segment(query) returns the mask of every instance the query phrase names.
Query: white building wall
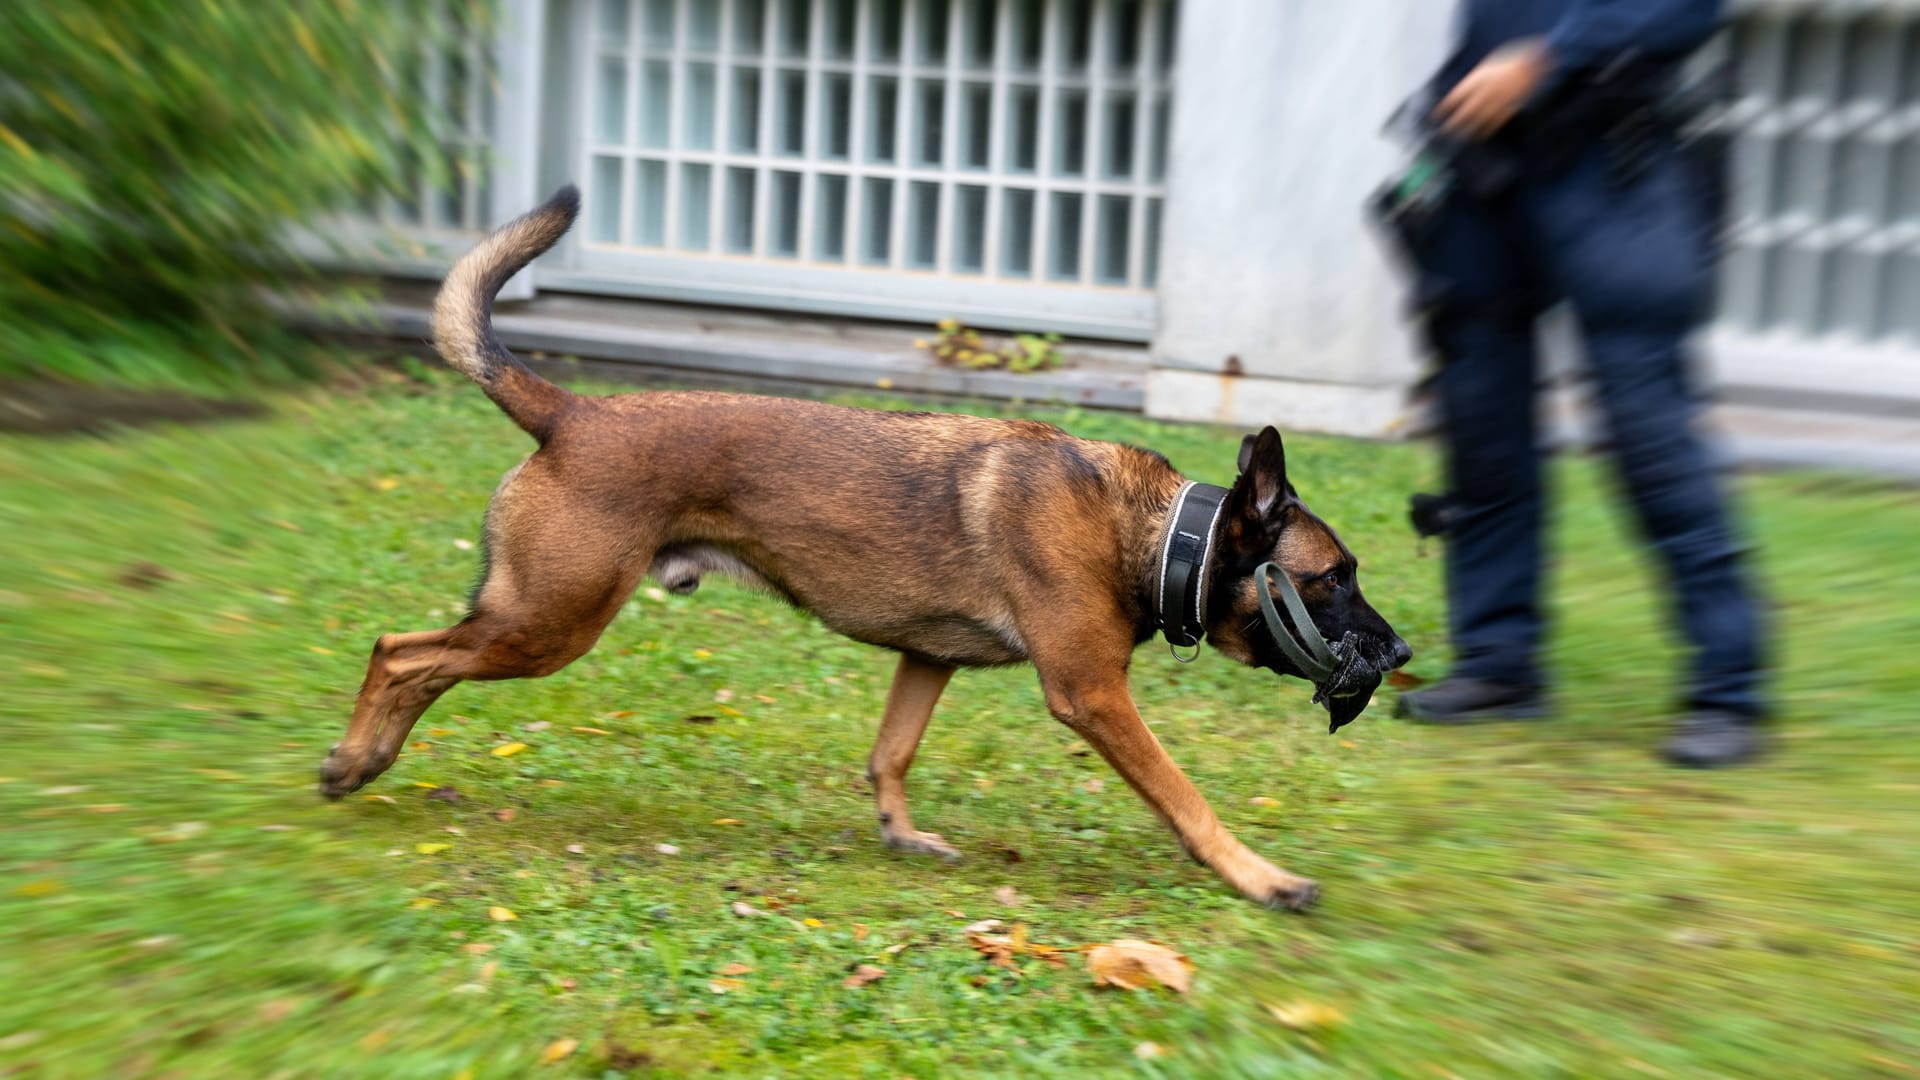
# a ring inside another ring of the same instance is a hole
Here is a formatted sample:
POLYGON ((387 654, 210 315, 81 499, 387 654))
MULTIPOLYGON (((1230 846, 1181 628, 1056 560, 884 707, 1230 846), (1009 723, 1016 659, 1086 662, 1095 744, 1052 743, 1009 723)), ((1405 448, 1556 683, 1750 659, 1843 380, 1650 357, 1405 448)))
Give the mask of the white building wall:
POLYGON ((1444 57, 1449 37, 1449 4, 1386 0, 1187 0, 1183 10, 1168 201, 1147 411, 1156 416, 1247 424, 1271 422, 1298 429, 1383 434, 1399 415, 1414 365, 1400 312, 1400 284, 1363 216, 1363 199, 1396 165, 1396 151, 1380 132, 1386 116, 1444 57))

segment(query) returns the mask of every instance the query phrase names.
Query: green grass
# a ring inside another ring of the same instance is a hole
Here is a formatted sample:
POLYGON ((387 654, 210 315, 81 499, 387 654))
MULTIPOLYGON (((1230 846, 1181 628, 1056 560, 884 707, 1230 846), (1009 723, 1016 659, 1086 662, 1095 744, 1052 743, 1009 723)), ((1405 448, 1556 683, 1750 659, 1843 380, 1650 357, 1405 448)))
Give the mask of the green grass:
MULTIPOLYGON (((1047 716, 1029 669, 961 674, 946 694, 909 781, 916 819, 968 853, 954 866, 882 849, 862 772, 892 660, 726 583, 684 599, 642 591, 588 657, 549 680, 459 687, 420 723, 414 748, 363 796, 325 805, 311 791, 315 765, 342 730, 373 637, 457 619, 475 570, 477 525, 492 484, 529 446, 470 386, 442 381, 351 396, 291 398, 268 420, 131 433, 106 441, 0 439, 0 732, 0 1076, 457 1077, 708 1071, 727 1076, 1144 1075, 1185 1076, 1901 1076, 1920 1071, 1920 902, 1912 876, 1920 816, 1914 492, 1813 476, 1748 477, 1740 485, 1781 629, 1777 754, 1730 774, 1681 774, 1654 763, 1681 660, 1662 622, 1661 590, 1589 463, 1557 469, 1558 720, 1530 726, 1430 732, 1389 719, 1393 690, 1333 739, 1305 690, 1209 655, 1183 668, 1154 643, 1137 654, 1133 684, 1144 715, 1233 829, 1260 853, 1324 885, 1318 912, 1294 917, 1250 906, 1189 861, 1120 781, 1047 716), (1079 962, 1005 972, 967 948, 960 927, 983 917, 1025 922, 1034 940, 1062 946, 1137 936, 1175 945, 1199 968, 1192 995, 1096 990, 1079 962), (1265 1006, 1296 1001, 1337 1009, 1342 1021, 1302 1033, 1274 1021, 1265 1006), (729 963, 752 967, 729 994, 708 984, 729 963), (888 971, 862 990, 840 984, 862 962, 888 971), (581 1044, 557 1066, 534 1064, 560 1038, 581 1044)), ((1298 488, 1360 554, 1368 596, 1417 648, 1416 674, 1445 670, 1437 550, 1422 553, 1402 521, 1405 494, 1432 485, 1436 465, 1423 448, 1297 436, 1288 451, 1298 488)), ((1239 433, 1087 412, 1036 411, 1078 433, 1156 446, 1197 479, 1228 480, 1239 433)))

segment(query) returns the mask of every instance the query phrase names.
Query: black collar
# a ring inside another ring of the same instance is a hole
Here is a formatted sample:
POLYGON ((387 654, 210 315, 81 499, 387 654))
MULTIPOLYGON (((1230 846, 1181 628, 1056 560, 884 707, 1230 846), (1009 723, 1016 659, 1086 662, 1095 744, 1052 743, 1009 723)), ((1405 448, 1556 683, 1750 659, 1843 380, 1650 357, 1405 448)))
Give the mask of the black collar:
POLYGON ((1162 540, 1158 575, 1154 595, 1154 623, 1171 645, 1182 647, 1197 645, 1205 631, 1206 572, 1215 540, 1220 513, 1230 489, 1219 486, 1189 482, 1178 493, 1170 509, 1162 540))

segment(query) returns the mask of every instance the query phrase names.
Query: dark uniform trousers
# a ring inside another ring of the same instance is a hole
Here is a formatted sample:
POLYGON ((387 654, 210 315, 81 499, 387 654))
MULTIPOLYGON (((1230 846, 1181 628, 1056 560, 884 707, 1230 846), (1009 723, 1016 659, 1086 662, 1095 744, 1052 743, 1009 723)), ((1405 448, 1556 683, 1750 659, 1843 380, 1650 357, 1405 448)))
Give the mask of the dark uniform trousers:
POLYGON ((1604 147, 1598 144, 1551 171, 1525 171, 1510 191, 1488 202, 1459 197, 1440 217, 1429 250, 1433 268, 1449 285, 1448 311, 1431 329, 1445 364, 1436 383, 1447 434, 1451 486, 1460 512, 1446 543, 1450 620, 1458 675, 1520 685, 1540 685, 1543 464, 1536 409, 1536 318, 1545 304, 1566 300, 1577 318, 1589 372, 1621 479, 1644 533, 1665 564, 1680 622, 1694 650, 1689 705, 1759 714, 1760 618, 1712 463, 1695 427, 1697 397, 1689 385, 1684 343, 1708 305, 1711 272, 1702 206, 1677 150, 1662 153, 1635 180, 1620 182, 1610 175, 1604 147))

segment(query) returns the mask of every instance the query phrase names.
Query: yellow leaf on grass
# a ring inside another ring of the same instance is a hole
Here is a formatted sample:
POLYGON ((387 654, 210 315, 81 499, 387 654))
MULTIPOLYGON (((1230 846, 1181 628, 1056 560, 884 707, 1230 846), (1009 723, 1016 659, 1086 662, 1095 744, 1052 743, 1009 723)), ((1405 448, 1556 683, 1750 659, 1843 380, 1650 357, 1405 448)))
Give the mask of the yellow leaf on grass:
POLYGON ((613 733, 601 728, 582 726, 574 726, 572 730, 579 733, 607 736, 613 733))
POLYGON ((390 796, 379 794, 370 794, 363 797, 366 801, 373 802, 379 802, 389 804, 393 804, 397 801, 390 796))
POLYGON ((716 710, 725 714, 738 717, 746 714, 725 704, 717 704, 716 710))
POLYGON ((513 742, 493 748, 490 752, 493 757, 510 757, 529 749, 527 744, 519 742, 513 742))
POLYGON ((749 973, 754 970, 751 966, 735 962, 727 965, 719 970, 718 974, 722 976, 736 976, 749 973))
POLYGON ((421 781, 417 781, 412 785, 418 788, 422 788, 432 790, 439 788, 441 785, 431 782, 421 781))
POLYGON ((1343 739, 1338 743, 1342 748, 1353 749, 1357 747, 1357 744, 1350 740, 1343 739))
POLYGON ((1182 993, 1190 989, 1193 965, 1186 957, 1162 945, 1133 939, 1124 939, 1091 948, 1087 955, 1087 965, 1097 985, 1110 985, 1128 989, 1140 989, 1161 985, 1182 993))
POLYGON ((433 854, 449 850, 452 844, 442 842, 423 842, 415 844, 415 850, 421 854, 433 854))
POLYGON ((1313 1002, 1296 1001, 1282 1004, 1267 1003, 1265 1008, 1274 1019, 1285 1027, 1298 1031, 1322 1030, 1336 1026, 1345 1021, 1345 1014, 1329 1006, 1313 1002))
POLYGON ((330 649, 319 646, 309 645, 308 649, 316 654, 325 655, 334 655, 334 651, 330 649))
POLYGON ((708 659, 712 656, 712 651, 705 649, 696 649, 693 653, 694 658, 703 660, 708 659))
POLYGON ((742 820, 731 818, 720 818, 713 821, 713 825, 728 826, 733 826, 745 824, 742 820))
POLYGON ((808 917, 803 920, 803 924, 809 928, 822 928, 825 924, 820 920, 816 918, 808 917))
POLYGON ((417 897, 409 902, 409 907, 416 910, 423 909, 440 904, 441 900, 431 897, 417 897))
POLYGON ((1262 796, 1250 798, 1249 802, 1253 805, 1268 807, 1280 806, 1280 801, 1272 797, 1262 796))
POLYGON ((452 729, 440 728, 429 728, 428 735, 437 737, 450 735, 454 733, 452 729))
POLYGON ((854 924, 854 940, 857 942, 864 941, 869 934, 869 927, 865 924, 854 924))
POLYGON ((722 977, 710 980, 709 987, 710 991, 716 994, 724 994, 745 987, 747 983, 738 979, 722 977))
POLYGON ((518 917, 511 910, 501 906, 491 906, 488 912, 490 919, 497 922, 515 921, 518 917))
POLYGON ((400 484, 400 479, 393 477, 383 477, 377 481, 375 486, 382 491, 390 491, 396 489, 400 484))
POLYGON ((541 1052, 540 1063, 544 1065, 557 1063, 571 1055, 579 1047, 579 1040, 570 1038, 562 1038, 552 1042, 541 1052))

